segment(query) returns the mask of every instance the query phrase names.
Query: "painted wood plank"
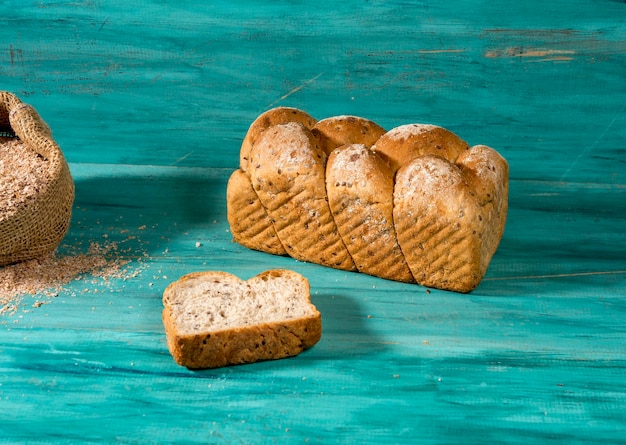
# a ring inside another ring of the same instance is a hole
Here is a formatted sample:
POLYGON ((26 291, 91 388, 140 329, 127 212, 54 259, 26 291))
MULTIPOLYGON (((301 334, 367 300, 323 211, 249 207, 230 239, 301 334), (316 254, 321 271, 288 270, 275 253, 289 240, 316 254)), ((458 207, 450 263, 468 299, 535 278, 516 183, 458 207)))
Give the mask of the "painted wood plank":
MULTIPOLYGON (((441 442, 523 441, 620 442, 626 404, 624 340, 625 301, 623 259, 604 248, 605 258, 589 264, 590 244, 561 243, 559 252, 539 247, 525 269, 518 263, 523 249, 516 247, 517 257, 505 250, 494 258, 495 269, 471 295, 450 293, 343 272, 250 251, 231 242, 222 204, 226 177, 223 170, 72 164, 78 191, 75 222, 66 242, 78 246, 82 240, 106 239, 121 242, 137 235, 139 242, 126 254, 140 273, 129 281, 91 284, 89 292, 83 293, 84 283, 76 282, 47 305, 21 313, 5 320, 1 342, 3 380, 0 393, 5 411, 14 414, 2 424, 3 433, 16 441, 57 438, 61 441, 145 441, 226 442, 282 441, 392 443, 400 441, 441 442), (160 316, 162 290, 169 282, 190 271, 217 268, 248 277, 268 267, 290 267, 311 279, 313 300, 323 314, 324 334, 320 344, 294 359, 207 371, 191 372, 174 364, 166 349, 160 316), (182 202, 181 193, 194 188, 205 199, 206 213, 201 220, 182 202), (555 271, 545 267, 552 261, 557 264, 561 255, 569 260, 555 271)), ((527 207, 539 215, 554 212, 532 199, 537 189, 527 182, 521 185, 513 215, 527 207)), ((604 227, 608 238, 621 236, 622 219, 604 227)), ((589 199, 587 212, 594 213, 594 201, 589 199)), ((509 238, 512 243, 521 241, 518 234, 509 238)))
POLYGON ((339 114, 365 115, 388 128, 410 122, 438 123, 457 132, 473 144, 484 143, 498 148, 511 160, 513 176, 521 178, 624 183, 623 151, 626 87, 623 76, 625 47, 623 26, 616 18, 624 15, 623 3, 607 1, 596 4, 580 1, 515 5, 497 2, 486 9, 477 1, 437 8, 424 4, 344 4, 327 9, 305 4, 247 7, 237 2, 217 5, 166 7, 157 2, 143 2, 140 8, 122 2, 104 3, 4 3, 0 12, 8 25, 0 30, 1 52, 8 63, 2 71, 3 87, 30 97, 55 128, 72 128, 57 135, 72 162, 85 162, 234 167, 243 133, 255 117, 266 108, 280 104, 302 107, 318 118, 339 114))

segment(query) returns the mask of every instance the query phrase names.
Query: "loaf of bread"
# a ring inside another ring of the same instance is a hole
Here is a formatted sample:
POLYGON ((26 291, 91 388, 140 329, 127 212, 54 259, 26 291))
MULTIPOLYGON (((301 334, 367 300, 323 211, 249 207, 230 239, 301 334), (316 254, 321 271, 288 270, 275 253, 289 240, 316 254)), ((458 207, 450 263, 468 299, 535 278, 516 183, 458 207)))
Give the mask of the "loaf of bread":
POLYGON ((246 281, 228 273, 217 271, 191 273, 170 284, 164 292, 162 316, 169 350, 176 363, 191 369, 212 368, 294 356, 316 344, 322 336, 321 315, 310 300, 310 287, 307 279, 294 271, 274 269, 266 271, 246 281))
POLYGON ((373 121, 355 116, 338 116, 317 120, 303 111, 279 106, 262 114, 252 124, 242 143, 239 169, 232 173, 227 190, 227 214, 234 241, 249 248, 349 271, 358 271, 390 280, 419 283, 424 286, 465 293, 475 289, 482 279, 503 235, 508 207, 508 163, 498 152, 484 145, 471 146, 451 131, 435 125, 405 124, 387 131, 373 121))

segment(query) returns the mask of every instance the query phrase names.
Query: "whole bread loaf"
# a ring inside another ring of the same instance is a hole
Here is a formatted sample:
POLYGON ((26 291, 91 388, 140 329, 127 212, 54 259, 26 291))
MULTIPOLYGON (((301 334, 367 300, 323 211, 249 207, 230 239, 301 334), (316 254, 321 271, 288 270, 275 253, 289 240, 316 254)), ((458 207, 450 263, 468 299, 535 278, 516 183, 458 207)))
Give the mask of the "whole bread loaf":
POLYGON ((191 273, 170 284, 164 292, 162 315, 169 351, 177 363, 192 369, 212 368, 294 356, 317 343, 321 337, 321 315, 310 300, 310 287, 307 279, 294 271, 274 269, 266 271, 248 280, 242 280, 231 274, 219 271, 210 271, 191 273))
POLYGON ((227 192, 227 214, 234 240, 249 248, 349 271, 358 271, 390 280, 418 283, 425 286, 460 292, 470 292, 480 283, 503 235, 508 208, 508 163, 497 151, 484 145, 471 146, 448 129, 428 124, 405 124, 387 131, 373 121, 358 116, 338 116, 317 120, 305 112, 292 108, 278 107, 261 114, 251 125, 242 145, 239 169, 232 173, 227 192))

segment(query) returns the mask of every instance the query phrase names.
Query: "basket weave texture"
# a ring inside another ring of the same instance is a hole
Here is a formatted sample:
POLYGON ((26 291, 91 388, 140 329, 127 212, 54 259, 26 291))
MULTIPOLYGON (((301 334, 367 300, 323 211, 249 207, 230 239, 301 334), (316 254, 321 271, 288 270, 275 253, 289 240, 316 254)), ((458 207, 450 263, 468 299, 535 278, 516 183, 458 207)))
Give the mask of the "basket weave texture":
POLYGON ((73 203, 75 195, 74 183, 67 163, 60 148, 53 138, 50 129, 32 106, 24 103, 12 93, 0 90, 0 133, 17 137, 25 145, 45 159, 47 168, 46 176, 49 180, 36 196, 13 211, 0 215, 0 266, 30 260, 53 252, 58 246, 69 228, 73 203))

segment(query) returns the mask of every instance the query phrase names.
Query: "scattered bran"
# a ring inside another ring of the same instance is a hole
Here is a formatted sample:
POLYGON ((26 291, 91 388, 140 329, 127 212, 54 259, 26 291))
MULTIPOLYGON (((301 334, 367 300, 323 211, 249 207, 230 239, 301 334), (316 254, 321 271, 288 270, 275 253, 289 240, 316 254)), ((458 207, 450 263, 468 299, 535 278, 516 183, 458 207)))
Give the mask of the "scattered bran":
MULTIPOLYGON (((103 284, 110 284, 110 279, 119 279, 126 280, 140 274, 140 269, 130 265, 132 259, 142 259, 136 252, 118 251, 118 243, 108 241, 104 243, 91 242, 86 252, 78 245, 62 245, 53 253, 37 258, 0 267, 0 315, 13 315, 27 305, 24 300, 29 297, 35 300, 30 306, 36 308, 48 303, 53 298, 66 291, 72 282, 79 281, 85 282, 87 288, 81 293, 88 292, 98 293, 103 284)), ((46 159, 37 153, 13 135, 0 131, 0 223, 10 217, 21 208, 36 198, 51 180, 46 159)), ((102 238, 109 238, 106 234, 102 238)))
POLYGON ((38 298, 31 306, 38 307, 45 304, 65 290, 65 286, 74 281, 92 279, 90 286, 97 292, 97 285, 109 282, 110 278, 126 280, 139 274, 141 270, 130 267, 131 260, 117 254, 117 243, 113 242, 103 244, 92 242, 86 253, 79 253, 75 252, 62 254, 57 253, 36 259, 0 267, 0 314, 6 314, 13 315, 18 311, 25 297, 29 296, 38 298))

